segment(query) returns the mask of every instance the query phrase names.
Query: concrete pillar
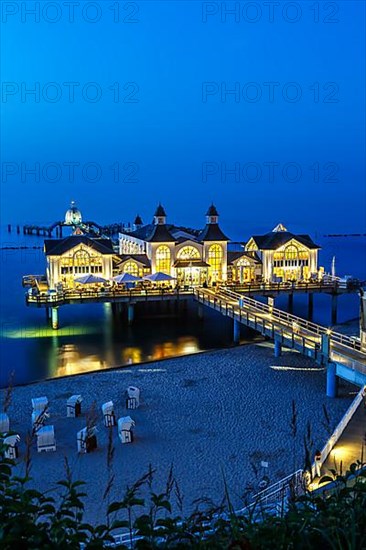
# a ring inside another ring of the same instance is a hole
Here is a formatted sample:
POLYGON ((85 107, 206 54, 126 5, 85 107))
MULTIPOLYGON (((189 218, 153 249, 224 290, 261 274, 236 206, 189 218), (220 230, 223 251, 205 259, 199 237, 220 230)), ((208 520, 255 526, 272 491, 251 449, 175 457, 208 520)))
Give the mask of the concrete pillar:
POLYGON ((203 320, 204 316, 204 310, 203 305, 199 303, 198 306, 198 318, 201 320, 203 320))
POLYGON ((280 357, 282 353, 282 346, 280 340, 276 339, 275 338, 274 345, 274 356, 276 357, 280 357))
POLYGON ((128 304, 128 324, 130 327, 133 323, 134 319, 134 312, 135 314, 134 308, 134 304, 128 304))
POLYGON ((313 293, 309 293, 308 296, 308 320, 311 321, 313 320, 314 299, 314 295, 313 293))
POLYGON ((327 397, 335 398, 338 394, 338 378, 336 375, 336 365, 333 363, 328 363, 327 370, 327 376, 326 393, 327 397))
POLYGON ((321 335, 321 359, 320 364, 325 365, 328 363, 330 354, 330 334, 326 333, 321 335))
POLYGON ((52 328, 56 331, 59 327, 58 312, 58 308, 56 307, 52 307, 52 328))
POLYGON ((332 295, 331 310, 331 323, 332 325, 336 325, 337 323, 337 306, 338 296, 335 294, 332 295))
POLYGON ((240 322, 234 319, 233 322, 233 340, 234 344, 239 344, 240 342, 240 322))
POLYGON ((290 293, 288 296, 288 313, 292 314, 293 312, 293 303, 294 297, 293 293, 290 293))

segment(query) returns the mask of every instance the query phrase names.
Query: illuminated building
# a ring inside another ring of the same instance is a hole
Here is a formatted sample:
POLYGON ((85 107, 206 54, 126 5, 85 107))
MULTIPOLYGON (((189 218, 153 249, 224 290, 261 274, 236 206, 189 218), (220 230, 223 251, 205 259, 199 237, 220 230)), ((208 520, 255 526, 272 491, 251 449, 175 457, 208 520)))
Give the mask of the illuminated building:
POLYGON ((307 280, 312 276, 318 277, 318 252, 320 248, 317 244, 315 244, 309 235, 296 235, 290 232, 281 224, 278 224, 273 231, 261 236, 252 236, 248 241, 244 249, 250 253, 254 253, 260 258, 262 265, 262 278, 266 281, 280 280, 285 281, 302 280, 307 280))

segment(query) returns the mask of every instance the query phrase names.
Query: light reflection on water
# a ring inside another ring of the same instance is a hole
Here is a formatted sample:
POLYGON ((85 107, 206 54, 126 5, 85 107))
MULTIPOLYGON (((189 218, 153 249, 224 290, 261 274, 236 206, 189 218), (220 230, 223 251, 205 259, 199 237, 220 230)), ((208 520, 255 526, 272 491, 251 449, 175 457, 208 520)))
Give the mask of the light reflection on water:
MULTIPOLYGON (((126 364, 122 372, 128 371, 128 365, 161 359, 231 345, 232 323, 217 313, 206 311, 204 323, 199 322, 192 305, 186 318, 176 319, 144 319, 136 315, 136 323, 131 329, 126 323, 113 317, 110 304, 96 304, 92 306, 76 305, 59 308, 60 329, 55 331, 46 323, 44 310, 40 308, 26 308, 24 297, 25 290, 21 285, 22 275, 32 273, 43 273, 45 268, 42 250, 7 250, 1 269, 0 299, 1 305, 0 347, 0 387, 8 386, 10 372, 15 371, 14 384, 28 383, 40 379, 101 370, 126 364)), ((359 252, 365 242, 358 239, 328 239, 321 254, 321 264, 329 267, 332 255, 336 255, 339 273, 349 273, 361 277, 365 276, 365 260, 360 259, 359 252)), ((343 296, 339 301, 339 319, 344 320, 357 317, 359 305, 358 295, 343 296)), ((318 295, 314 303, 314 320, 323 324, 329 323, 330 297, 318 295)), ((24 245, 29 246, 43 244, 43 238, 17 236, 6 234, 4 244, 24 245)), ((295 302, 296 314, 306 316, 306 297, 297 297, 295 302)), ((286 300, 278 298, 275 306, 286 308, 286 300)), ((244 338, 250 340, 252 335, 244 338)))
POLYGON ((54 377, 65 376, 106 369, 115 366, 127 365, 139 363, 146 361, 154 361, 176 356, 199 352, 200 350, 198 339, 194 337, 182 337, 174 341, 168 341, 156 344, 152 348, 150 353, 146 355, 142 347, 132 346, 125 347, 120 350, 120 361, 114 364, 106 360, 101 358, 100 354, 86 354, 83 348, 79 348, 76 344, 65 344, 59 347, 56 344, 51 360, 50 371, 54 377))

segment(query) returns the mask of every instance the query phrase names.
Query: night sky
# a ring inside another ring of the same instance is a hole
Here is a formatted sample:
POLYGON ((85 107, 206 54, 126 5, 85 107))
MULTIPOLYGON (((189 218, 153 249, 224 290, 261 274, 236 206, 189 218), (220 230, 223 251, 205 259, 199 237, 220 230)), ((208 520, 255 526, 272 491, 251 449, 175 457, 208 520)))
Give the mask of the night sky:
POLYGON ((2 146, 1 223, 57 221, 74 198, 85 218, 99 222, 130 221, 137 212, 149 223, 159 200, 168 212, 168 221, 184 225, 203 226, 206 209, 213 200, 220 211, 222 227, 233 238, 243 238, 253 232, 269 230, 280 221, 296 232, 365 232, 365 6, 364 1, 318 2, 213 2, 187 1, 91 2, 3 2, 2 7, 2 146), (236 7, 236 14, 224 13, 228 10, 236 7), (25 11, 36 8, 35 15, 25 11))

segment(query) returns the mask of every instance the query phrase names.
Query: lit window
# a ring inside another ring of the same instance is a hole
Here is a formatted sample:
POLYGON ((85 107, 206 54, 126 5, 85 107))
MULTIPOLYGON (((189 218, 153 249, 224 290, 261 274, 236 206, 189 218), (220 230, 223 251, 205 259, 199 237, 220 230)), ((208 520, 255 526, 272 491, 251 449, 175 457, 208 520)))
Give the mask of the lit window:
POLYGON ((170 274, 171 255, 170 250, 167 246, 159 246, 156 251, 156 271, 165 273, 170 274))
POLYGON ((178 252, 177 257, 179 259, 185 260, 194 259, 199 259, 200 257, 199 251, 194 247, 192 246, 185 246, 178 252))
POLYGON ((124 273, 128 273, 134 276, 138 276, 138 266, 135 262, 131 261, 128 261, 125 265, 123 269, 124 273))
POLYGON ((210 265, 210 269, 211 275, 214 280, 221 277, 222 269, 222 260, 223 254, 222 247, 216 243, 215 245, 211 245, 208 251, 208 262, 210 265))

